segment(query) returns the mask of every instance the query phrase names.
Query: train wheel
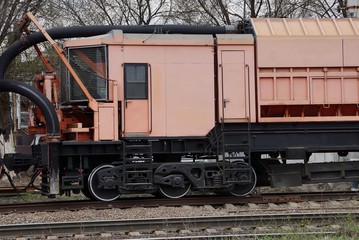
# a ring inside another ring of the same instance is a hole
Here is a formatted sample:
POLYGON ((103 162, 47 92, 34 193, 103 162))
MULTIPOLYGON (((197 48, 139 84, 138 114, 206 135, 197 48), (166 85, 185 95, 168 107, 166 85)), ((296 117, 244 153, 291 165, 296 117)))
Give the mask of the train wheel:
POLYGON ((88 179, 88 188, 90 193, 95 199, 103 201, 112 201, 117 199, 120 195, 120 193, 116 190, 118 189, 106 189, 98 188, 100 182, 98 178, 98 171, 106 169, 109 169, 115 167, 112 165, 101 165, 92 170, 92 171, 88 179))
POLYGON ((81 191, 85 197, 89 198, 90 199, 95 200, 91 193, 90 192, 88 184, 88 178, 89 176, 87 175, 85 176, 84 177, 84 187, 85 188, 81 189, 81 191))
MULTIPOLYGON (((256 185, 257 179, 256 173, 252 167, 250 167, 253 181, 251 183, 247 184, 234 184, 233 188, 229 191, 230 193, 231 194, 235 196, 245 196, 251 193, 254 189, 256 185)), ((248 164, 243 162, 239 162, 235 164, 240 164, 247 167, 248 165, 248 164)))
POLYGON ((180 198, 186 195, 191 188, 191 184, 190 183, 186 183, 185 182, 184 187, 174 187, 166 185, 159 185, 159 191, 162 196, 169 198, 175 199, 180 198))

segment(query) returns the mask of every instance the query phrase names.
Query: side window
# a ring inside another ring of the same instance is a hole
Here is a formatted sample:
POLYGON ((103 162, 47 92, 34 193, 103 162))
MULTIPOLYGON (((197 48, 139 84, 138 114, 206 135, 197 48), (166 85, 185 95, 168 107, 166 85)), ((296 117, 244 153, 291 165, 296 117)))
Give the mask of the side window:
POLYGON ((125 98, 128 99, 147 99, 148 97, 148 64, 138 63, 140 64, 134 63, 128 63, 124 64, 124 71, 125 93, 125 98))

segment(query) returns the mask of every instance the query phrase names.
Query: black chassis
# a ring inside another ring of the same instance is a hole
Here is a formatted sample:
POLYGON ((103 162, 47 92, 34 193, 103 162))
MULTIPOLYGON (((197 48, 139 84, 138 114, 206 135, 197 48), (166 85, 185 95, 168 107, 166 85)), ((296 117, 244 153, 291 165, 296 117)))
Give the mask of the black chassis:
MULTIPOLYGON (((80 189, 84 187, 87 175, 97 166, 103 164, 112 164, 117 167, 110 171, 116 172, 118 182, 116 186, 124 192, 128 190, 155 189, 157 184, 171 184, 177 176, 182 176, 179 184, 183 185, 183 175, 199 190, 228 188, 233 183, 246 184, 248 179, 241 182, 236 180, 231 181, 222 174, 222 181, 216 180, 216 185, 206 185, 206 172, 212 172, 210 177, 216 177, 222 168, 227 169, 234 169, 230 158, 226 159, 226 153, 243 153, 241 159, 253 166, 256 173, 263 181, 259 181, 258 185, 287 186, 300 185, 304 183, 355 181, 359 180, 359 162, 312 163, 308 161, 312 152, 336 152, 344 156, 347 152, 359 152, 359 124, 355 122, 333 122, 297 123, 271 123, 217 124, 206 137, 193 137, 124 139, 119 141, 93 142, 78 142, 42 143, 34 148, 33 159, 40 159, 40 164, 47 172, 44 182, 54 190, 47 190, 54 195, 63 191, 80 189), (190 156, 194 160, 186 163, 175 161, 147 161, 141 162, 133 159, 144 157, 149 154, 156 156, 190 156), (141 152, 128 154, 123 146, 127 143, 142 145, 145 143, 150 145, 150 151, 141 152), (126 172, 133 173, 132 179, 137 185, 125 185, 121 182, 127 177, 126 172), (165 174, 157 169, 166 169, 170 171, 165 174), (140 180, 136 183, 138 177, 142 179, 151 178, 151 180, 140 180), (135 175, 136 171, 141 171, 145 174, 135 175), (214 161, 201 161, 208 158, 214 161), (59 183, 60 189, 53 186, 59 183), (270 157, 263 157, 265 153, 270 157), (124 164, 126 158, 128 162, 124 164)), ((249 174, 250 168, 240 169, 245 176, 249 174)))

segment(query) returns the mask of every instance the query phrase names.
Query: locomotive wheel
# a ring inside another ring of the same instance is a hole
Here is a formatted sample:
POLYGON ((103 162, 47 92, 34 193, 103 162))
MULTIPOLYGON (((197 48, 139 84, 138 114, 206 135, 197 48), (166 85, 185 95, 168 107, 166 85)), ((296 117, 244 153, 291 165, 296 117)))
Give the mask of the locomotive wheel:
POLYGON ((85 188, 81 189, 82 194, 89 199, 93 200, 97 200, 95 199, 94 198, 87 187, 83 187, 85 188))
POLYGON ((166 185, 159 185, 159 193, 163 196, 169 198, 175 199, 180 198, 186 195, 191 188, 191 184, 186 182, 184 187, 174 187, 166 185))
POLYGON ((89 198, 90 199, 95 200, 91 193, 90 192, 88 184, 88 177, 90 176, 86 175, 88 176, 84 176, 84 187, 85 188, 81 189, 81 191, 85 197, 89 198))
MULTIPOLYGON (((251 166, 251 171, 253 182, 252 182, 248 184, 234 184, 233 188, 230 189, 229 193, 235 196, 245 196, 251 193, 254 189, 256 185, 257 179, 257 177, 253 168, 251 166)), ((246 167, 248 166, 248 164, 243 162, 239 162, 235 164, 240 164, 246 167)))
POLYGON ((99 182, 98 175, 98 171, 106 169, 109 169, 115 167, 112 165, 101 165, 92 170, 92 171, 88 179, 88 188, 90 193, 96 200, 107 201, 112 201, 117 199, 120 195, 120 193, 116 190, 118 189, 104 189, 98 188, 99 182))

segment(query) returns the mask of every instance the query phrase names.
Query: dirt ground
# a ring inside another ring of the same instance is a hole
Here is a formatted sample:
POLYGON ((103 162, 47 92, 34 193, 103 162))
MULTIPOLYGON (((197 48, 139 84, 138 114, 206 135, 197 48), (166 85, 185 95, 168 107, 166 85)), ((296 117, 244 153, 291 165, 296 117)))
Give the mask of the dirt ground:
POLYGON ((351 188, 351 182, 344 182, 340 183, 328 183, 310 184, 294 187, 275 188, 267 187, 258 187, 254 190, 256 194, 267 193, 280 193, 301 192, 323 192, 334 191, 332 192, 339 191, 349 191, 351 188))

